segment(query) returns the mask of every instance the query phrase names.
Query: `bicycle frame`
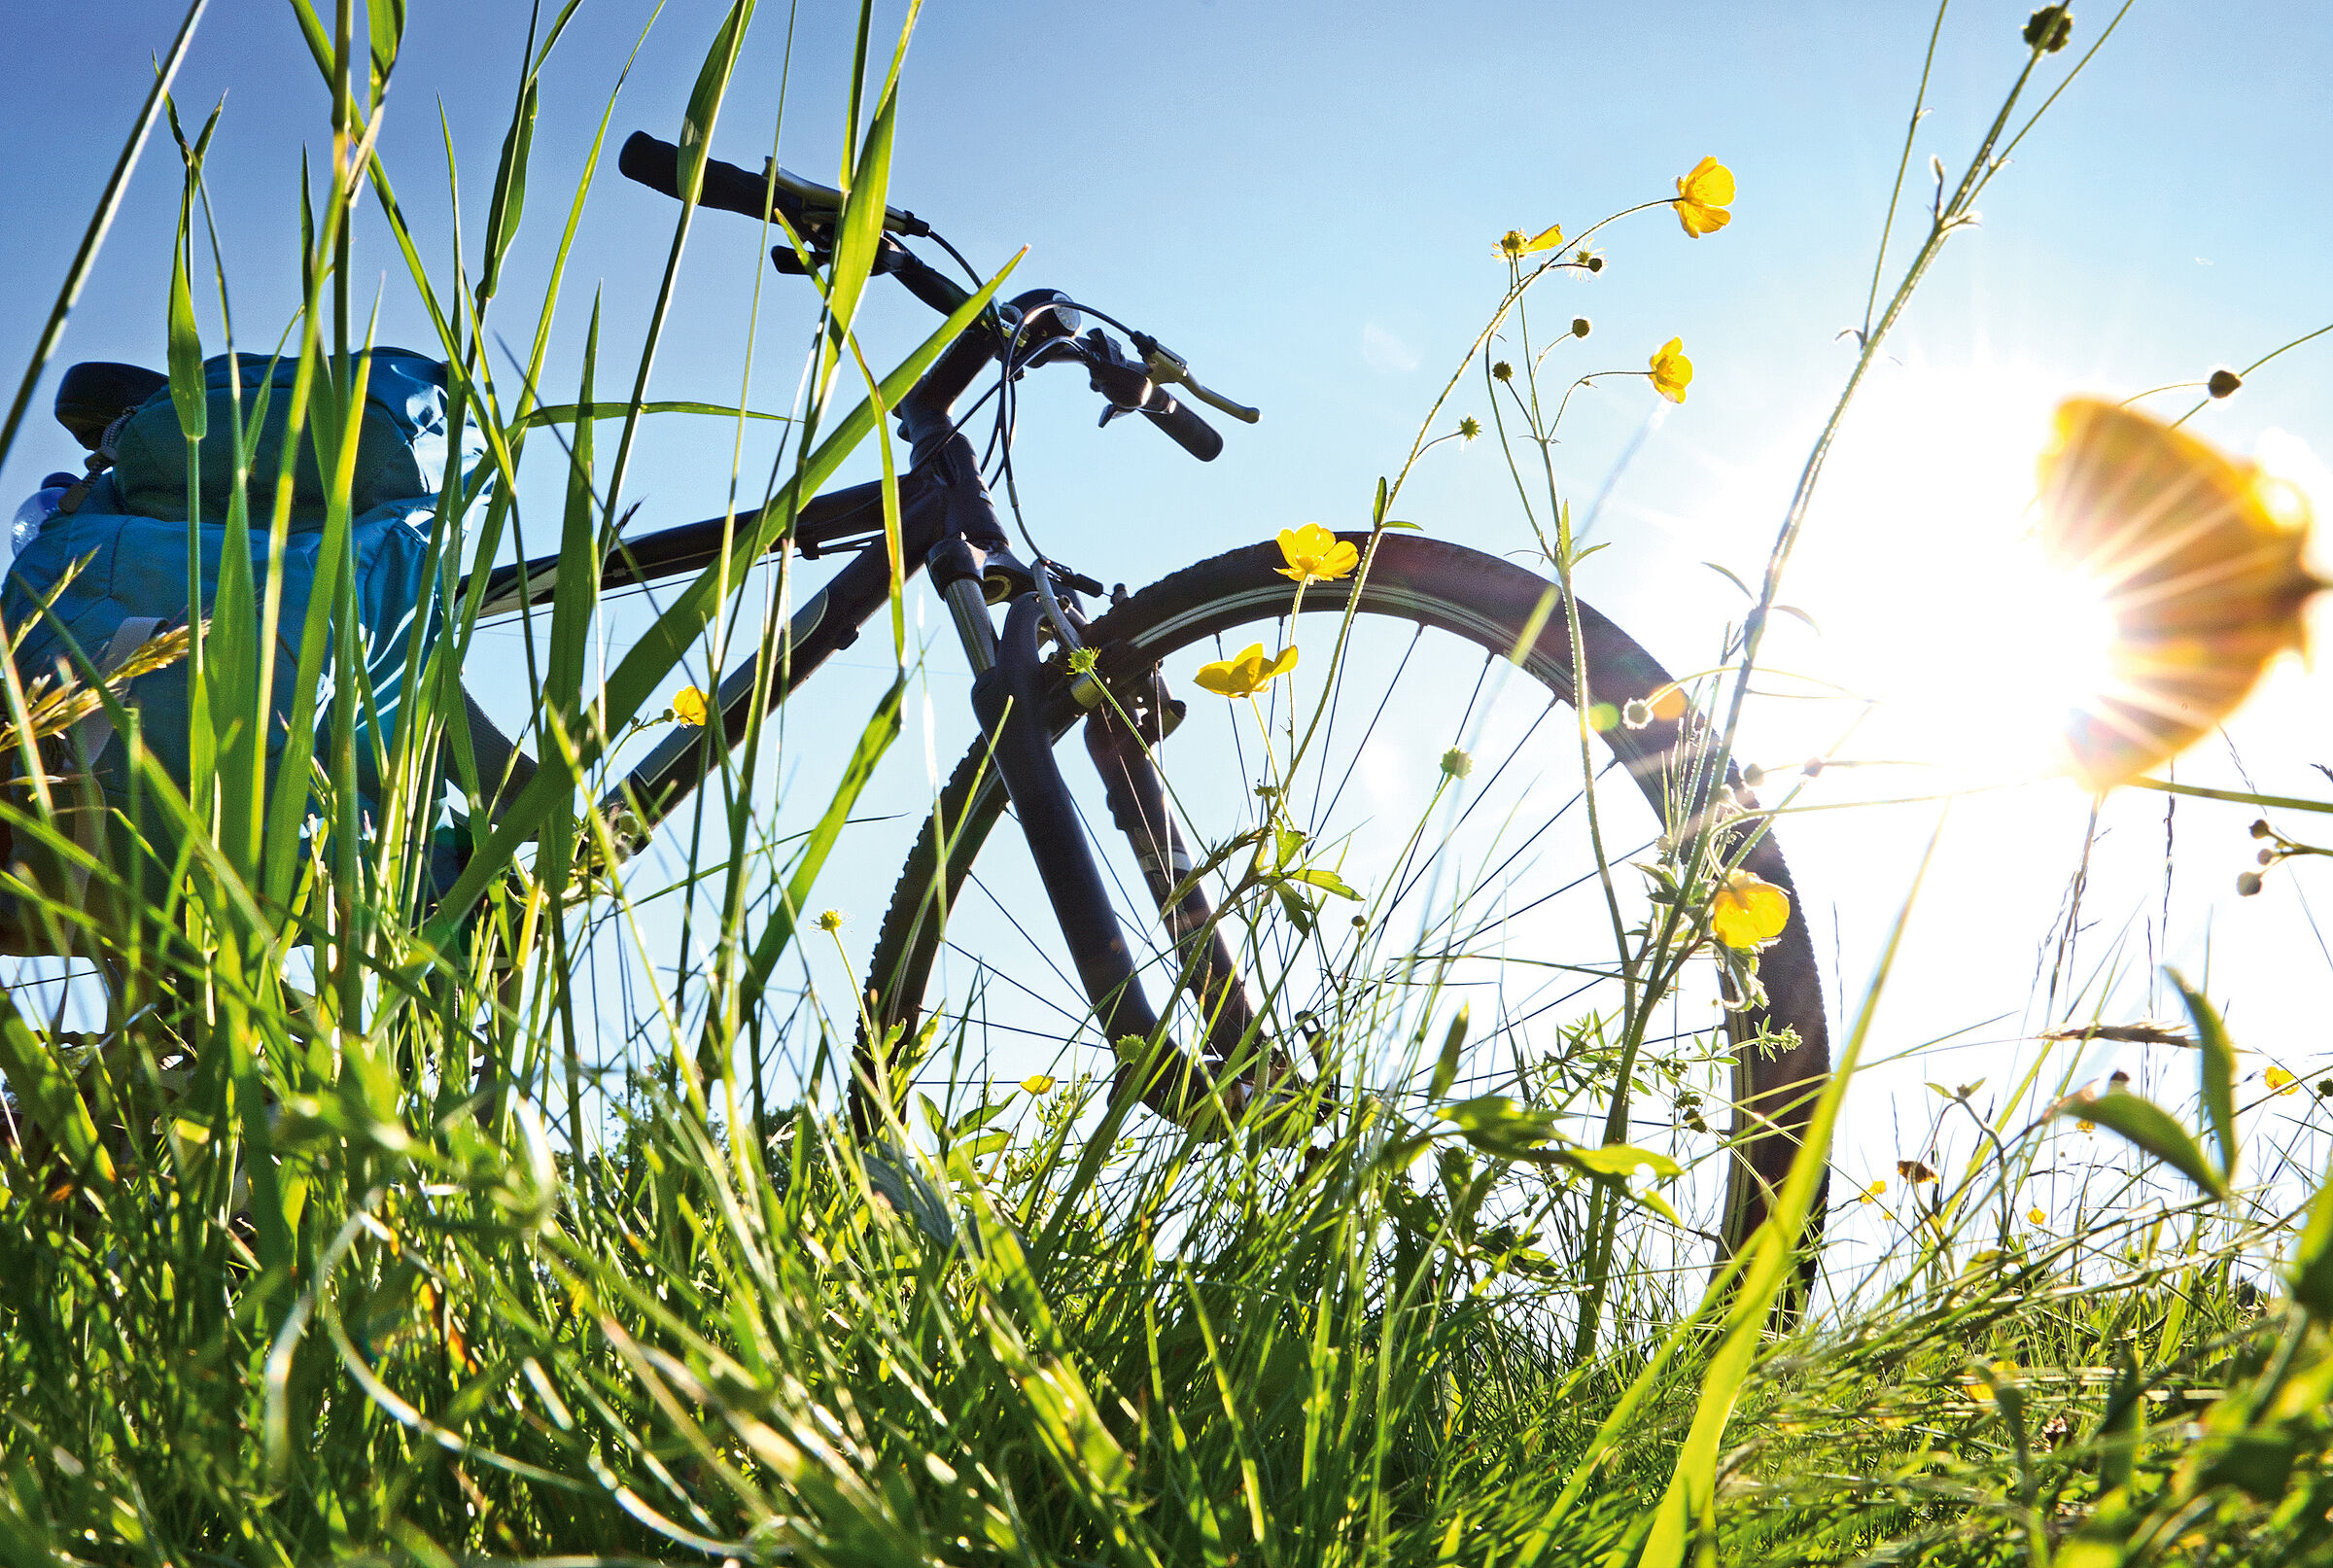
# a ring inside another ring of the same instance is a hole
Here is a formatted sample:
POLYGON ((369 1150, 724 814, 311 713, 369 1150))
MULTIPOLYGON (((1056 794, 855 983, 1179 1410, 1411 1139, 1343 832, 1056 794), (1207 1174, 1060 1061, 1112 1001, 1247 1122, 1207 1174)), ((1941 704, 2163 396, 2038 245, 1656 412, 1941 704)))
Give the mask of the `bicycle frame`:
MULTIPOLYGON (((950 347, 898 407, 898 427, 913 455, 897 481, 902 580, 929 567, 951 607, 975 673, 973 702, 1084 989, 1108 1041, 1153 1041, 1161 1032, 1042 716, 1063 694, 1044 669, 1038 639, 1047 611, 1031 572, 1013 559, 970 442, 953 424, 952 405, 1004 345, 984 324, 950 347), (1000 636, 987 607, 1009 603, 1000 636)), ((777 672, 765 689, 769 712, 784 702, 889 604, 890 582, 880 481, 823 494, 804 505, 771 553, 796 547, 806 559, 848 549, 855 556, 795 611, 780 638, 777 672)), ((717 722, 670 734, 601 800, 602 814, 626 811, 645 837, 715 766, 715 749, 739 746, 751 726, 759 649, 723 676, 714 694, 717 722)), ((761 515, 746 511, 619 540, 601 568, 603 593, 705 569, 761 515)), ((1153 861, 1170 866, 1179 848, 1146 747, 1095 745, 1120 824, 1153 861)), ((1210 1029, 1210 1056, 1223 1060, 1249 1019, 1237 976, 1201 892, 1178 889, 1166 913, 1178 934, 1210 936, 1193 967, 1231 1027, 1210 1029)), ((1214 1078, 1169 1042, 1149 1073, 1121 1052, 1120 1083, 1168 1116, 1184 1121, 1214 1092, 1214 1078)), ((556 556, 493 569, 480 615, 548 603, 556 591, 556 556)), ((1057 297, 1047 291, 1015 301, 1023 310, 1057 297)), ((1153 888, 1166 907, 1173 876, 1153 888)), ((1101 701, 1097 682, 1078 695, 1101 701)))

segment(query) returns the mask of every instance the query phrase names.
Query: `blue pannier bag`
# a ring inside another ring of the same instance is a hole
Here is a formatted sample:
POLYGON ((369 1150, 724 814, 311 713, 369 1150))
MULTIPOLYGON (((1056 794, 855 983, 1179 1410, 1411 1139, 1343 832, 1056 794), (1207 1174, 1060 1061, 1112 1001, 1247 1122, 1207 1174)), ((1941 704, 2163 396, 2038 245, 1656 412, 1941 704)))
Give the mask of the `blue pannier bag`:
MULTIPOLYGON (((270 581, 270 526, 297 362, 244 354, 206 361, 207 431, 198 447, 200 522, 188 528, 187 448, 172 397, 159 376, 125 366, 76 366, 122 373, 98 384, 146 391, 99 427, 85 397, 73 407, 74 372, 58 393, 58 416, 96 451, 91 472, 22 544, 0 587, 0 616, 21 639, 15 661, 26 682, 63 666, 83 678, 116 668, 147 639, 189 621, 189 546, 198 547, 202 612, 209 613, 218 589, 230 487, 236 378, 245 424, 265 412, 248 474, 251 571, 261 603, 270 581)), ((372 350, 350 502, 358 666, 366 684, 359 695, 357 776, 367 806, 377 786, 376 758, 390 744, 423 590, 429 533, 447 461, 447 390, 443 365, 406 350, 372 350)), ((318 580, 328 499, 310 436, 303 431, 279 575, 281 590, 268 751, 271 777, 285 741, 308 604, 318 580)), ((125 691, 147 750, 183 789, 190 774, 190 691, 183 660, 135 679, 125 691)), ((131 793, 125 739, 103 722, 74 732, 106 803, 119 807, 131 793)), ((331 661, 319 699, 319 756, 329 743, 331 661)))

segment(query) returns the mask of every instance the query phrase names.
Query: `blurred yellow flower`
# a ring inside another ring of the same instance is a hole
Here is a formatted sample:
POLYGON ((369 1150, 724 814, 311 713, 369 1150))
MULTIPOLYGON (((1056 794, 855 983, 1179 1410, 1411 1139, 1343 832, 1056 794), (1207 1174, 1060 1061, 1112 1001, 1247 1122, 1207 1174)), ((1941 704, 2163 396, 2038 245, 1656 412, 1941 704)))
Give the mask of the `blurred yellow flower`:
POLYGON ((1695 238, 1724 226, 1731 219, 1726 207, 1735 199, 1735 180, 1731 171, 1711 157, 1705 157, 1686 175, 1675 181, 1679 198, 1671 203, 1689 236, 1695 238))
POLYGON ((1268 660, 1261 643, 1250 646, 1233 659, 1203 664, 1195 675, 1196 683, 1204 689, 1232 698, 1252 696, 1279 676, 1294 668, 1298 661, 1298 650, 1292 646, 1268 660))
POLYGON ((2027 1216, 2030 1222, 2037 1226, 2044 1224, 2047 1217, 2045 1211, 2037 1205, 2029 1210, 2027 1216))
POLYGON ((1021 1087, 1027 1093, 1033 1096, 1044 1096, 1057 1087, 1057 1080, 1051 1075, 1040 1073, 1031 1075, 1021 1081, 1021 1087))
POLYGON ((1886 1179, 1882 1178, 1873 1182, 1869 1187, 1859 1194, 1859 1201, 1866 1204, 1874 1202, 1887 1189, 1886 1179))
POLYGON ((2281 1096, 2288 1096, 2297 1092, 2298 1085, 2293 1075, 2278 1066, 2269 1066, 2264 1075, 2267 1086, 2281 1096))
POLYGON ((2041 460, 2039 542, 2047 562, 2097 598, 2112 626, 2103 687, 2069 714, 2061 737, 2064 768, 2088 788, 2100 793, 2139 777, 2214 730, 2243 702, 2276 654, 2304 646, 2303 607, 2324 584, 2302 565, 2312 519, 2300 495, 2150 415, 2102 401, 2079 398, 2059 407, 2053 443, 2041 460))
POLYGON ((707 693, 692 685, 683 687, 675 695, 672 706, 673 713, 679 722, 694 727, 703 727, 708 721, 710 714, 710 699, 707 693))
POLYGON ((1527 239, 1519 229, 1511 229, 1501 237, 1496 247, 1496 254, 1503 259, 1514 260, 1527 254, 1557 248, 1563 244, 1563 236, 1559 225, 1551 226, 1527 239))
POLYGON ((2076 1130, 2084 1133, 2094 1133, 2096 1130, 2096 1123, 2085 1119, 2076 1120, 2076 1130))
POLYGON ((1790 896, 1780 888, 1767 883, 1745 869, 1731 872, 1711 902, 1711 925, 1720 942, 1738 950, 1754 950, 1778 937, 1789 922, 1790 896))
POLYGON ((1653 355, 1649 363, 1655 391, 1672 402, 1681 403, 1686 400, 1686 391, 1693 376, 1692 363, 1682 353, 1682 339, 1674 337, 1653 355))
POLYGON ((1338 579, 1351 573, 1357 565, 1359 551, 1354 544, 1341 540, 1324 525, 1313 523, 1295 530, 1282 529, 1276 539, 1286 566, 1277 570, 1281 575, 1301 583, 1338 579))

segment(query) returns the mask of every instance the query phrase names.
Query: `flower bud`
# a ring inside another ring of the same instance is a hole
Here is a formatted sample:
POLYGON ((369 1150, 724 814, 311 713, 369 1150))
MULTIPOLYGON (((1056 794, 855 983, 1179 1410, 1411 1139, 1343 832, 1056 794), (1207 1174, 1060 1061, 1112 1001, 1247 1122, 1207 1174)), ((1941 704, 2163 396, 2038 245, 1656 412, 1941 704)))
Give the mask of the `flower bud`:
POLYGON ((1621 723, 1630 730, 1640 730, 1649 726, 1654 716, 1652 705, 1644 699, 1636 698, 1628 701, 1621 710, 1621 723))
POLYGON ((2055 52, 2063 49, 2071 38, 2072 20, 2070 7, 2062 3, 2045 6, 2032 14, 2022 32, 2023 41, 2030 47, 2048 52, 2055 52))
POLYGON ((1820 756, 1808 758, 1800 767, 1805 778, 1812 779, 1819 777, 1825 768, 1825 759, 1820 756))
POLYGON ((2249 897, 2256 895, 2262 890, 2263 883, 2261 876, 2255 871, 2246 871, 2237 878, 2237 890, 2240 896, 2249 897))
POLYGON ((1604 267, 1604 258, 1599 255, 1590 255, 1585 261, 1586 269, 1593 273, 1599 273, 1604 267))
POLYGON ((1473 763, 1470 754, 1462 749, 1452 748, 1444 754, 1441 764, 1443 772, 1452 778, 1463 780, 1471 774, 1473 763))
POLYGON ((1513 368, 1510 363, 1504 361, 1500 361, 1493 364, 1491 367, 1491 374, 1494 379, 1503 383, 1510 381, 1513 374, 1513 368))
POLYGON ((2257 863, 2263 867, 2267 867, 2276 863, 2278 856, 2277 852, 2272 849, 2263 849, 2257 853, 2257 863))
POLYGON ((1584 338, 1588 335, 1591 330, 1591 323, 1588 318, 1579 317, 1574 319, 1571 325, 1572 333, 1577 337, 1584 338))
POLYGON ((1741 773, 1743 783, 1752 787, 1761 784, 1764 777, 1762 768, 1754 763, 1745 766, 1741 773))
POLYGON ((2250 836, 2256 839, 2266 839, 2273 836, 2273 830, 2266 819, 2258 819, 2251 823, 2249 829, 2250 836))
POLYGON ((2210 398, 2224 399, 2234 394, 2243 384, 2242 377, 2237 373, 2223 368, 2213 370, 2207 383, 2207 388, 2210 398))
POLYGON ((1457 433, 1465 442, 1470 442, 1480 435, 1481 428, 1480 422, 1472 416, 1465 416, 1458 422, 1457 433))

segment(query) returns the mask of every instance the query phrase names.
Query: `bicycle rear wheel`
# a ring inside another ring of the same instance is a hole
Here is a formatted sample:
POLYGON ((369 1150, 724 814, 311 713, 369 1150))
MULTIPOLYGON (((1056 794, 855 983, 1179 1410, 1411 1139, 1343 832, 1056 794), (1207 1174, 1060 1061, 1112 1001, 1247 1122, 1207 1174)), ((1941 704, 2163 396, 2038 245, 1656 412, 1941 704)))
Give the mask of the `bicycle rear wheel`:
MULTIPOLYGON (((1389 533, 1352 578, 1309 584, 1300 602, 1272 542, 1225 553, 1117 601, 1089 630, 1105 669, 1159 667, 1189 714, 1153 751, 1194 857, 1202 862, 1264 820, 1257 785, 1280 790, 1286 818, 1307 836, 1294 863, 1331 870, 1358 898, 1305 889, 1312 913, 1251 892, 1227 920, 1264 1031, 1287 1043, 1320 1031, 1361 1053, 1373 1092, 1415 1098, 1402 1060, 1436 996, 1468 1002, 1474 1046, 1454 1094, 1517 1093, 1581 1116, 1571 1131, 1598 1141, 1611 1084, 1595 1082, 1620 998, 1616 937, 1655 911, 1633 869, 1684 807, 1688 725, 1659 717, 1638 729, 1606 720, 1584 757, 1572 707, 1581 693, 1616 712, 1667 689, 1670 677, 1634 640, 1585 605, 1578 611, 1586 681, 1575 681, 1568 620, 1543 578, 1514 564, 1447 542, 1389 533), (1298 668, 1246 703, 1194 686, 1196 667, 1254 645, 1302 647, 1298 668), (1590 813, 1598 821, 1609 878, 1599 874, 1590 813)), ((1011 804, 984 747, 976 745, 949 781, 903 871, 874 950, 867 990, 876 1023, 909 1040, 932 1017, 1003 1077, 1110 1061, 1018 832, 996 832, 1011 804)), ((1790 1164, 1828 1061, 1826 1018, 1805 918, 1793 893, 1789 925, 1760 958, 1763 1009, 1721 1011, 1716 965, 1696 959, 1648 1035, 1640 1071, 1663 1063, 1678 1116, 1651 1097, 1681 1157, 1716 1153, 1708 1140, 1689 1148, 1691 1061, 1730 1060, 1719 1094, 1735 1104, 1723 1224, 1728 1247, 1757 1226, 1790 1164), (1795 1038, 1779 1049, 1749 1042, 1787 1031, 1795 1038)), ((1174 995, 1177 951, 1086 756, 1063 752, 1061 760, 1152 1001, 1174 995)), ((1062 676, 1050 686, 1042 720, 1060 746, 1084 716, 1062 676)), ((1769 883, 1793 887, 1770 832, 1750 849, 1746 866, 1769 883)), ((1206 1029, 1191 995, 1175 996, 1170 1033, 1188 1043, 1206 1029)), ((1242 849, 1208 875, 1218 900, 1251 858, 1242 849)))

